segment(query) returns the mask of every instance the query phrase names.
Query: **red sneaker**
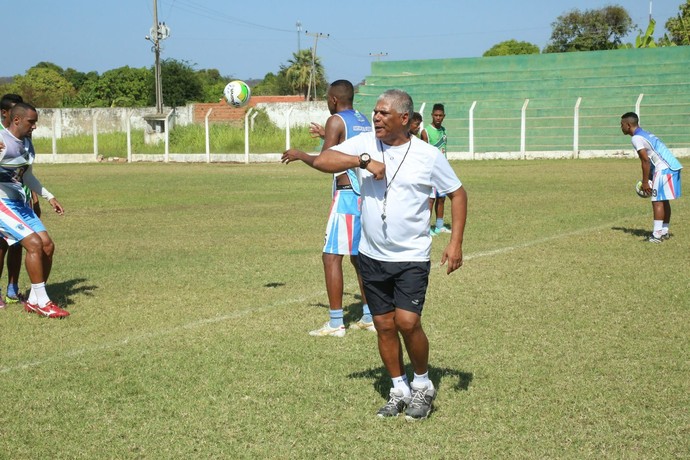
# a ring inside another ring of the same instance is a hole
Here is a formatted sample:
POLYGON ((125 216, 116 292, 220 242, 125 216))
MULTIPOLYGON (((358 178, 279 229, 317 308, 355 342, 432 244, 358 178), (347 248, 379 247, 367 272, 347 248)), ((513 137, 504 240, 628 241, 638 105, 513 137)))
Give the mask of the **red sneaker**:
POLYGON ((60 319, 68 316, 71 314, 69 312, 59 307, 54 303, 50 301, 42 308, 36 304, 32 304, 27 301, 25 304, 25 311, 30 313, 34 313, 50 318, 58 318, 60 319))

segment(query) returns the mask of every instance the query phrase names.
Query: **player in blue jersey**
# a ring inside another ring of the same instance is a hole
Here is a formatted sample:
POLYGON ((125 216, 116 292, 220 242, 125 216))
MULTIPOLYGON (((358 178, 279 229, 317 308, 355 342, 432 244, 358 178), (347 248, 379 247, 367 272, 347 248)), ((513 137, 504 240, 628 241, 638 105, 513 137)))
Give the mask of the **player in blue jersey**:
MULTIPOLYGON (((360 219, 361 203, 359 185, 356 174, 351 170, 335 173, 333 180, 333 198, 328 220, 322 257, 329 303, 329 320, 321 327, 309 333, 313 336, 326 336, 343 337, 346 333, 342 302, 344 285, 342 263, 344 255, 350 255, 350 259, 356 271, 363 305, 363 316, 349 328, 376 331, 362 285, 357 257, 361 231, 360 219)), ((322 151, 364 132, 371 132, 371 125, 364 115, 353 109, 354 87, 348 80, 337 80, 330 85, 327 94, 328 109, 331 114, 324 127, 312 122, 311 133, 323 137, 322 151)), ((286 164, 296 160, 300 160, 312 167, 316 155, 309 155, 301 151, 289 150, 284 153, 281 161, 286 164)))
POLYGON ((49 201, 55 212, 62 215, 65 211, 55 197, 45 189, 32 172, 32 164, 35 157, 35 153, 31 139, 31 134, 36 127, 38 115, 34 107, 25 103, 18 103, 10 110, 10 124, 8 128, 0 131, 0 135, 5 146, 0 151, 0 235, 11 245, 18 241, 27 252, 25 262, 26 267, 31 283, 29 298, 25 305, 26 311, 52 318, 63 318, 70 314, 50 300, 46 291, 45 283, 50 274, 55 246, 42 223, 26 200, 23 183, 49 201))
POLYGON ((621 118, 621 129, 624 134, 631 136, 631 142, 641 161, 642 175, 642 190, 651 197, 653 213, 653 232, 648 241, 655 243, 659 243, 670 237, 669 228, 671 216, 671 208, 670 201, 681 197, 681 173, 682 165, 664 143, 653 134, 642 129, 639 125, 639 117, 633 112, 627 112, 621 118))

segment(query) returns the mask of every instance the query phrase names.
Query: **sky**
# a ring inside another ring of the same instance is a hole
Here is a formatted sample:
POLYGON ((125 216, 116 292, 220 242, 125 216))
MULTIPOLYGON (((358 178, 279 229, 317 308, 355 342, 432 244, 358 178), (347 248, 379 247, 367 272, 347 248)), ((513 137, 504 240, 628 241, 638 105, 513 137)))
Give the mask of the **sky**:
MULTIPOLYGON (((542 48, 549 42, 553 23, 560 16, 576 8, 582 11, 616 5, 624 6, 639 29, 646 29, 650 12, 649 0, 444 0, 396 0, 377 0, 344 2, 303 0, 259 0, 255 2, 223 0, 157 0, 158 20, 168 26, 171 36, 162 42, 162 57, 185 61, 197 69, 218 69, 223 76, 240 79, 262 79, 268 72, 275 73, 290 60, 298 49, 309 49, 316 45, 316 52, 324 67, 328 81, 344 78, 357 84, 370 74, 371 63, 380 60, 390 61, 478 57, 495 44, 512 39, 533 43, 542 48)), ((8 18, 28 18, 29 27, 22 27, 5 35, 10 47, 0 65, 0 77, 22 74, 39 62, 46 61, 82 72, 96 71, 100 73, 123 66, 150 67, 154 61, 151 42, 145 39, 153 25, 154 0, 34 0, 28 3, 16 1, 0 0, 0 14, 8 28, 8 18)), ((665 21, 679 13, 679 7, 686 0, 652 0, 651 5, 652 15, 657 23, 656 37, 663 35, 665 21)), ((634 41, 637 32, 627 39, 634 41)))

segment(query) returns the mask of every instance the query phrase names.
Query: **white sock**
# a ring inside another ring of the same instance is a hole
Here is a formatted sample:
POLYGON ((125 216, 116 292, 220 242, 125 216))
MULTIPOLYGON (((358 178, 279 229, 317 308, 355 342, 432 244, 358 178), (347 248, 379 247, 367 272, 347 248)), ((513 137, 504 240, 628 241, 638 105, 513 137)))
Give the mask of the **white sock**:
POLYGON ((653 223, 653 232, 655 236, 659 236, 662 234, 663 220, 654 220, 653 223))
POLYGON ((47 294, 44 281, 43 283, 33 284, 31 285, 31 289, 29 297, 29 303, 38 304, 42 309, 50 300, 47 294))
POLYGON ((417 386, 424 386, 428 388, 433 388, 433 384, 429 378, 428 376, 428 372, 425 373, 421 375, 414 373, 413 383, 417 386))
POLYGON ((410 396, 411 394, 410 388, 408 382, 407 375, 392 378, 393 388, 402 390, 404 396, 410 396))
POLYGON ((661 230, 662 235, 665 235, 669 233, 669 223, 664 222, 662 225, 662 232, 661 230))

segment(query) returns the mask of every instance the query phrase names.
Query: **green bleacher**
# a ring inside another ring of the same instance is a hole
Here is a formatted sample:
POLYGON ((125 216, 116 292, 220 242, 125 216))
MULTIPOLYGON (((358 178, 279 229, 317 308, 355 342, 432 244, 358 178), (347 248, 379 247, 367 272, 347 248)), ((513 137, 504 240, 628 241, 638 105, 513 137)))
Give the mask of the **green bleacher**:
POLYGON ((429 123, 432 104, 439 102, 445 105, 447 115, 444 123, 449 133, 448 152, 469 152, 470 109, 474 101, 474 152, 520 152, 521 110, 527 98, 525 151, 573 151, 575 105, 579 97, 579 151, 628 149, 629 143, 620 131, 620 117, 624 112, 636 110, 636 103, 641 94, 640 113, 641 125, 661 138, 672 148, 689 148, 690 142, 690 46, 477 58, 374 62, 364 85, 360 86, 354 105, 366 114, 373 109, 377 97, 386 89, 397 88, 405 90, 413 97, 417 111, 425 102, 424 122, 429 123))

